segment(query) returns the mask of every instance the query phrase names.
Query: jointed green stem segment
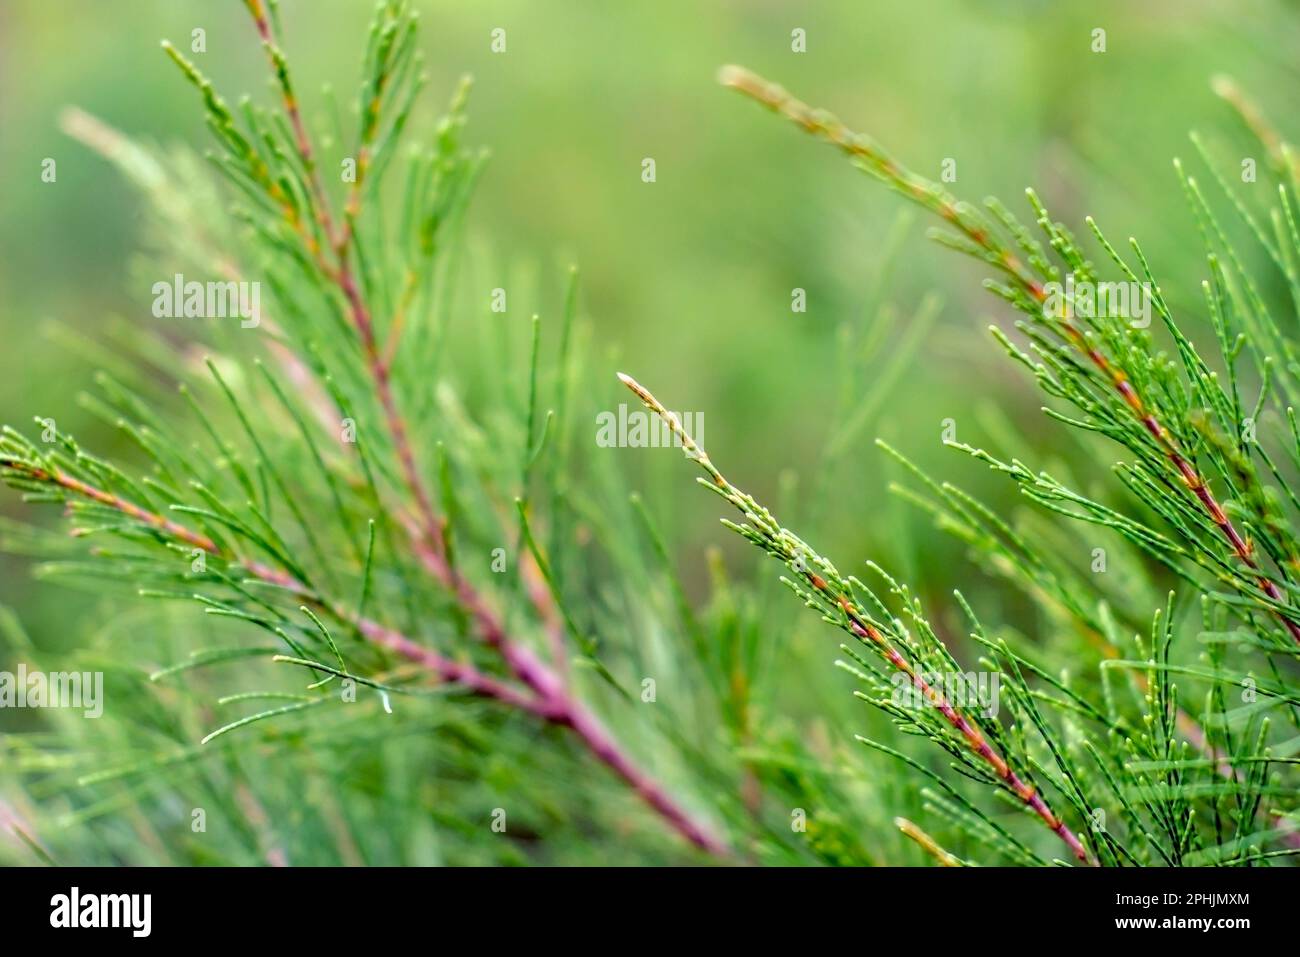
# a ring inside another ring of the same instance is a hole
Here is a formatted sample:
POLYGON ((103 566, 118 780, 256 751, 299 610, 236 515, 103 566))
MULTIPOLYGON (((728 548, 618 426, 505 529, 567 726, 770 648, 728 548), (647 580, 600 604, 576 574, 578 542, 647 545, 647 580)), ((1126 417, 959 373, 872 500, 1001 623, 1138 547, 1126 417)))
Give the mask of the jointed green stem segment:
POLYGON ((899 652, 881 629, 875 626, 856 603, 849 585, 839 577, 832 565, 778 523, 772 515, 749 495, 731 484, 717 468, 702 447, 686 431, 678 418, 653 396, 651 392, 630 377, 619 372, 619 378, 653 412, 660 417, 679 440, 687 456, 697 462, 710 478, 702 481, 743 513, 747 524, 736 529, 789 566, 807 586, 811 587, 827 608, 842 614, 841 626, 874 650, 897 671, 906 675, 916 689, 962 737, 971 750, 991 769, 998 780, 1062 839, 1081 863, 1096 864, 1084 846, 1063 820, 1056 816, 1033 786, 1025 782, 989 742, 974 721, 927 681, 919 669, 899 652))

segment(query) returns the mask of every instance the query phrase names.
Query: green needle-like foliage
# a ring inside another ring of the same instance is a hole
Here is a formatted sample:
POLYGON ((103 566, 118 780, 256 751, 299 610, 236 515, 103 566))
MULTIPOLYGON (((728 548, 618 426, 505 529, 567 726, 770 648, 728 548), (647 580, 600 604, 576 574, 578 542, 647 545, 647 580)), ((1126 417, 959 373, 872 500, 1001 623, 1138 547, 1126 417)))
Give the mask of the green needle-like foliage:
MULTIPOLYGON (((987 215, 898 163, 871 140, 745 70, 728 67, 721 81, 764 104, 845 152, 861 168, 945 221, 952 229, 934 232, 935 238, 988 264, 998 274, 985 285, 1026 317, 1016 324, 1028 343, 1023 349, 995 327, 994 335, 1013 358, 1031 370, 1043 392, 1074 410, 1046 409, 1053 418, 1113 440, 1134 458, 1116 467, 1118 476, 1139 503, 1163 520, 1164 528, 1118 513, 1042 473, 1035 474, 1018 462, 1002 462, 978 448, 964 449, 1016 480, 1031 499, 1062 513, 1117 530, 1145 553, 1181 574, 1193 575, 1193 565, 1236 593, 1264 639, 1275 644, 1279 654, 1300 655, 1300 613, 1292 607, 1300 553, 1283 505, 1298 505, 1282 470, 1281 454, 1300 465, 1300 433, 1277 425, 1294 421, 1295 350, 1230 244, 1196 181, 1176 166, 1206 240, 1210 278, 1203 286, 1224 373, 1213 371, 1178 325, 1136 239, 1129 240, 1135 264, 1126 261, 1090 218, 1088 226, 1116 274, 1104 276, 1065 225, 1053 221, 1032 189, 1026 195, 1056 262, 1000 202, 987 200, 987 215), (1120 281, 1143 288, 1174 345, 1176 358, 1156 350, 1149 323, 1051 291, 1067 275, 1080 287, 1120 281), (1239 366, 1244 353, 1261 382, 1254 402, 1244 400, 1239 366)), ((1278 186, 1279 204, 1268 211, 1278 225, 1290 218, 1296 184, 1294 172, 1278 186)), ((1259 230, 1254 232, 1284 274, 1288 267, 1259 230)), ((1225 185, 1239 212, 1253 227, 1255 220, 1225 185)), ((1300 315, 1300 301, 1292 284, 1289 311, 1300 315)), ((1300 233, 1289 236, 1293 254, 1300 252, 1300 233)))
MULTIPOLYGON (((594 454, 585 429, 618 391, 583 316, 576 270, 557 297, 484 320, 464 218, 487 154, 465 143, 470 83, 458 85, 440 119, 426 123, 419 20, 403 0, 380 0, 370 22, 355 99, 318 110, 292 66, 275 2, 244 0, 270 79, 271 99, 227 101, 193 61, 163 44, 204 114, 213 142, 204 156, 145 147, 79 110, 64 115, 64 130, 118 168, 149 211, 145 278, 197 277, 261 290, 254 312, 141 334, 136 324, 107 323, 92 343, 64 335, 104 369, 78 401, 122 437, 114 455, 95 454, 46 418, 0 435, 0 476, 29 502, 62 506, 60 527, 0 524, 3 548, 39 559, 36 574, 104 594, 75 652, 54 653, 0 607, 0 647, 30 668, 104 674, 103 718, 52 708, 0 738, 0 838, 0 860, 27 863, 141 864, 609 863, 1219 865, 1285 864, 1298 848, 1295 764, 1300 763, 1300 509, 1299 347, 1289 330, 1300 305, 1296 156, 1226 79, 1216 85, 1264 145, 1277 188, 1264 208, 1214 175, 1215 202, 1178 167, 1209 256, 1201 323, 1176 317, 1136 242, 1124 256, 1089 222, 1100 263, 1029 194, 1041 240, 992 200, 980 211, 905 168, 868 139, 751 74, 729 67, 723 80, 814 133, 948 226, 940 240, 984 262, 1021 322, 996 340, 1034 379, 1085 461, 1119 458, 1110 488, 951 440, 950 444, 1014 482, 1032 507, 1008 516, 913 464, 910 450, 880 443, 898 495, 963 544, 980 572, 1020 593, 1032 613, 1007 621, 984 593, 926 602, 876 564, 848 575, 722 474, 673 413, 624 376, 741 519, 727 525, 786 566, 785 585, 822 620, 788 613, 710 550, 698 581, 678 575, 678 538, 650 493, 630 495, 616 456, 594 454), (1158 324, 1150 329, 1053 291, 1064 281, 1145 283, 1158 324), (1100 539, 1115 576, 1088 574, 1061 547, 1083 526, 1100 539), (1253 274, 1219 207, 1229 207, 1272 274, 1253 274), (846 635, 836 669, 823 651, 829 623, 846 635)), ((806 523, 845 522, 829 491, 848 471, 933 326, 937 298, 903 310, 888 300, 883 266, 864 332, 845 331, 806 523)))
MULTIPOLYGON (((1012 478, 1039 506, 1121 535, 1141 561, 1164 566, 1201 605, 1201 653, 1174 658, 1174 593, 1160 609, 1135 655, 1123 658, 1120 628, 1108 603, 1068 575, 1031 540, 959 488, 933 481, 887 444, 881 446, 909 470, 922 489, 895 487, 970 545, 978 562, 1012 581, 1099 652, 1095 678, 1084 683, 1035 662, 1035 653, 989 636, 963 597, 956 597, 1007 697, 1011 719, 1006 729, 946 699, 926 675, 962 671, 909 592, 872 564, 912 624, 910 629, 869 586, 837 569, 721 474, 662 404, 630 378, 623 381, 670 427, 709 476, 701 481, 741 511, 745 522, 727 525, 786 564, 794 574, 783 581, 809 606, 874 652, 874 663, 851 649, 851 670, 871 689, 862 696, 892 714, 901 731, 924 734, 959 759, 954 769, 1000 786, 1057 832, 1079 860, 1104 863, 1241 863, 1294 854, 1296 711, 1295 659, 1300 656, 1300 612, 1296 611, 1295 469, 1300 466, 1300 434, 1294 426, 1295 345, 1276 316, 1300 311, 1292 264, 1300 255, 1300 236, 1293 227, 1298 172, 1293 152, 1226 80, 1216 84, 1270 150, 1280 201, 1266 211, 1272 237, 1221 176, 1217 182, 1287 284, 1289 304, 1270 308, 1196 182, 1175 164, 1206 243, 1209 275, 1203 289, 1220 368, 1215 371, 1176 321, 1136 239, 1129 241, 1136 266, 1125 260, 1090 218, 1088 227, 1118 276, 1106 278, 1063 224, 1053 222, 1033 191, 1027 193, 1047 248, 994 199, 983 213, 900 164, 875 142, 746 70, 727 66, 720 80, 837 147, 858 166, 949 225, 934 238, 987 264, 998 276, 985 284, 1026 317, 1015 324, 1028 343, 1023 349, 995 326, 994 337, 1056 403, 1046 414, 1132 456, 1114 469, 1130 499, 1118 508, 1022 464, 946 438, 950 444, 1012 478), (1129 311, 1101 308, 1082 294, 1115 280, 1144 290, 1173 347, 1174 357, 1156 350, 1155 335, 1129 311), (1089 825, 1088 850, 1042 799, 1030 775, 1040 778, 1089 825), (890 697, 880 659, 932 704, 925 721, 890 697), (1174 677, 1191 678, 1206 688, 1203 708, 1183 710, 1174 677), (1115 674, 1122 674, 1128 701, 1117 696, 1115 674), (1253 377, 1256 398, 1243 398, 1253 377)), ((978 810, 937 799, 934 806, 1013 859, 1028 850, 978 810)), ((945 864, 955 859, 905 818, 899 827, 945 864)), ((901 753, 877 744, 927 774, 927 769, 901 753)))
MULTIPOLYGON (((559 357, 543 367, 540 324, 534 319, 520 412, 476 422, 444 380, 447 325, 455 302, 451 255, 484 154, 462 145, 468 82, 421 144, 401 146, 423 85, 417 18, 403 2, 379 2, 370 30, 350 147, 342 131, 320 138, 307 122, 270 3, 245 0, 272 75, 277 107, 227 103, 200 70, 168 43, 163 49, 199 93, 216 146, 205 158, 235 200, 227 211, 202 170, 143 149, 84 114, 70 113, 64 126, 118 165, 154 205, 158 255, 173 271, 262 284, 257 314, 204 326, 205 342, 116 341, 105 356, 117 370, 86 403, 131 439, 149 464, 144 475, 95 455, 47 423, 39 440, 7 428, 0 442, 0 470, 28 501, 64 504, 77 535, 103 544, 41 570, 92 584, 122 583, 146 598, 196 607, 224 629, 186 625, 166 611, 146 634, 144 672, 128 668, 129 695, 110 682, 109 714, 116 745, 81 728, 63 732, 93 751, 55 761, 36 740, 10 739, 18 772, 47 776, 24 787, 66 801, 63 821, 34 828, 54 858, 67 823, 119 815, 123 798, 135 803, 156 835, 182 827, 187 807, 265 822, 264 831, 208 843, 207 857, 155 836, 170 858, 339 863, 520 860, 530 834, 553 831, 553 821, 626 820, 629 797, 660 823, 663 847, 686 846, 723 860, 733 853, 698 797, 726 767, 685 749, 648 763, 646 753, 667 747, 667 732, 631 713, 633 696, 606 662, 600 609, 572 611, 555 561, 539 543, 552 520, 573 524, 582 500, 569 501, 554 478, 571 470, 572 443, 552 436, 572 429, 575 365, 570 346, 577 287, 567 296, 559 357), (551 516, 539 517, 531 504, 546 472, 551 516), (229 777, 200 794, 194 784, 222 765, 229 777), (236 667, 251 686, 229 687, 218 674, 236 667), (257 790, 270 792, 279 806, 253 813, 257 790), (320 796, 356 777, 347 801, 320 796), (240 766, 251 752, 283 773, 240 766), (591 781, 578 795, 566 784, 578 774, 591 781), (531 740, 544 732, 555 744, 538 752, 531 740), (441 443, 428 441, 430 419, 439 420, 441 443), (168 378, 182 402, 165 398, 168 378)), ((517 361, 491 370, 506 395, 516 393, 517 361)), ((108 852, 73 845, 72 855, 139 861, 115 844, 108 852)), ((68 550, 37 535, 32 547, 68 550)))

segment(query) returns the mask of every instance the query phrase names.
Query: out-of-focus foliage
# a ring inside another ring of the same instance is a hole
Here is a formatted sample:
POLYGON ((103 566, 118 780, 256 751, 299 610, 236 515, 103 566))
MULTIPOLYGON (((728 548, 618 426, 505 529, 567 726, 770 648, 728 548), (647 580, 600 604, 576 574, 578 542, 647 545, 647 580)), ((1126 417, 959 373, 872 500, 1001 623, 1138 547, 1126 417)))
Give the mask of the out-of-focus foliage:
MULTIPOLYGON (((679 457, 659 450, 611 450, 593 443, 595 415, 625 400, 610 372, 629 363, 680 407, 706 411, 711 450, 825 554, 872 557, 908 581, 954 656, 971 666, 982 652, 950 591, 959 587, 999 636, 1060 668, 1072 663, 1056 610, 1007 572, 1005 556, 963 542, 885 493, 890 480, 917 481, 869 442, 879 434, 930 473, 955 477, 1085 582, 1094 543, 1022 503, 1010 484, 943 448, 943 420, 955 419, 962 442, 1032 461, 1085 490, 1108 480, 1110 467, 1036 412, 1041 400, 988 341, 978 270, 931 253, 914 223, 831 158, 812 156, 777 123, 758 124, 711 82, 720 62, 744 61, 869 126, 933 179, 953 159, 958 193, 1014 195, 1032 181, 1060 219, 1092 213, 1114 233, 1140 235, 1175 309, 1197 309, 1199 237, 1167 158, 1190 151, 1188 128, 1234 130, 1232 114, 1210 93, 1209 76, 1228 71, 1285 116, 1297 27, 1283 5, 1102 4, 1076 10, 1040 3, 819 4, 815 10, 678 4, 556 12, 538 4, 419 4, 430 89, 447 92, 466 70, 477 78, 466 139, 492 147, 447 267, 458 276, 440 365, 405 372, 407 395, 422 396, 419 444, 449 447, 457 474, 495 493, 468 504, 478 548, 517 522, 509 498, 529 402, 531 314, 542 314, 541 409, 568 389, 569 417, 535 505, 549 509, 540 545, 562 568, 578 635, 602 639, 589 655, 614 679, 580 673, 580 685, 632 750, 732 840, 738 859, 777 863, 924 863, 933 857, 897 831, 894 816, 915 820, 960 858, 981 859, 950 797, 924 790, 893 756, 862 749, 852 735, 888 742, 989 809, 982 787, 954 776, 924 741, 898 740, 891 723, 853 700, 854 680, 829 667, 835 647, 713 522, 714 509, 681 486, 679 457), (572 370, 555 363, 571 261, 582 266, 572 370), (508 289, 508 311, 490 311, 492 289, 508 289), (806 30, 807 53, 791 51, 791 30, 806 30), (638 697, 644 678, 655 678, 655 702, 638 697), (793 289, 806 292, 807 312, 791 310, 793 289), (1091 51, 1096 28, 1106 30, 1106 52, 1091 51), (644 159, 655 159, 656 182, 642 181, 644 159)), ((196 745, 231 716, 212 701, 248 690, 252 667, 238 661, 172 684, 148 676, 228 637, 235 623, 176 608, 30 581, 30 562, 0 556, 0 601, 9 607, 0 660, 104 668, 117 713, 110 723, 63 715, 0 714, 5 740, 1 817, 32 838, 0 845, 6 859, 93 862, 661 862, 690 854, 560 730, 483 701, 367 698, 361 712, 267 724, 196 745), (505 836, 490 828, 497 807, 511 820, 505 836), (194 808, 206 809, 206 832, 191 829, 194 808)), ((126 133, 178 183, 184 218, 197 228, 222 221, 224 203, 193 149, 208 146, 191 97, 155 44, 166 35, 223 90, 263 92, 264 61, 240 4, 98 5, 12 2, 1 11, 0 110, 12 134, 0 139, 4 292, 3 419, 53 418, 95 452, 140 463, 139 450, 76 397, 99 367, 113 367, 147 324, 170 345, 151 357, 169 373, 147 383, 165 420, 199 428, 162 381, 207 375, 184 322, 149 315, 150 288, 183 241, 104 159, 57 130, 63 106, 74 103, 126 133), (57 159, 57 182, 40 181, 44 158, 57 159), (188 52, 194 29, 205 30, 205 53, 188 52)), ((280 15, 308 125, 333 160, 344 151, 333 131, 356 126, 347 95, 321 96, 322 80, 348 90, 361 58, 370 3, 283 1, 280 15)), ((1171 582, 1119 549, 1101 588, 1122 617, 1104 625, 1121 644, 1146 634, 1171 582)), ((1038 856, 1060 855, 1060 847, 1021 821, 1022 809, 994 806, 1038 856)), ((427 138, 436 120, 426 95, 409 124, 427 138)), ((245 443, 238 419, 222 411, 221 433, 245 443)), ((21 553, 28 533, 11 530, 9 547, 21 553)))

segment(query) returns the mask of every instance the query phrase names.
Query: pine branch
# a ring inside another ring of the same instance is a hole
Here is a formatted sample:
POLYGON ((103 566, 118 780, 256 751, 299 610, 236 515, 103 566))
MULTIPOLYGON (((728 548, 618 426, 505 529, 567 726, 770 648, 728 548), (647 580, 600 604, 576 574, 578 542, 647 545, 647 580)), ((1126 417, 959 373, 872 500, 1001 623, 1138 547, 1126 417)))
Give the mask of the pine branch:
MULTIPOLYGON (((1090 364, 1119 396, 1174 469, 1186 489, 1193 494, 1241 564, 1251 573, 1271 603, 1271 610, 1296 642, 1300 644, 1300 622, 1294 609, 1272 577, 1263 570, 1248 539, 1242 535, 1213 494, 1208 482, 1171 432, 1165 428, 1135 387, 1129 375, 1114 364, 1062 310, 1058 316, 1047 317, 1043 308, 1050 297, 1042 281, 1002 239, 967 206, 957 201, 938 185, 903 167, 867 137, 851 130, 830 113, 810 107, 780 87, 741 67, 729 66, 720 71, 720 82, 791 120, 806 131, 832 144, 900 193, 935 214, 957 229, 970 245, 967 250, 993 265, 1014 284, 1015 290, 1029 298, 1023 310, 1035 318, 1050 318, 1050 326, 1090 364)), ((1037 271, 1045 275, 1045 267, 1040 263, 1037 271)))
POLYGON ((255 578, 285 589, 327 610, 338 620, 353 625, 369 640, 423 666, 443 680, 465 687, 469 691, 545 716, 545 710, 539 701, 500 683, 470 666, 453 661, 370 619, 353 617, 340 607, 331 604, 289 574, 258 561, 240 557, 217 545, 211 538, 165 517, 149 511, 123 498, 52 468, 42 468, 20 459, 12 458, 0 452, 0 466, 6 478, 54 486, 117 511, 175 540, 242 567, 255 578))
POLYGON ((51 486, 106 506, 170 538, 237 565, 261 581, 278 586, 326 610, 337 620, 353 626, 369 641, 425 668, 432 674, 475 695, 491 699, 532 714, 549 723, 572 730, 592 754, 625 781, 641 799, 692 844, 714 855, 727 855, 727 847, 703 825, 695 821, 664 789, 630 759, 592 712, 580 703, 530 650, 508 639, 494 613, 473 590, 464 585, 457 594, 463 605, 477 620, 489 645, 495 648, 532 693, 507 685, 467 664, 449 659, 394 630, 368 618, 360 618, 324 598, 286 572, 257 561, 242 558, 219 546, 209 537, 51 467, 40 467, 8 447, 0 447, 0 473, 6 481, 51 486))
POLYGON ((896 671, 907 676, 915 688, 931 703, 1005 788, 1038 816, 1069 848, 1078 861, 1095 866, 1096 862, 1066 823, 1053 812, 1037 790, 1025 781, 992 745, 971 716, 948 701, 944 694, 925 680, 918 665, 899 652, 882 627, 878 627, 855 601, 850 585, 841 578, 830 562, 779 524, 767 510, 746 493, 734 486, 713 464, 704 449, 686 432, 679 419, 633 378, 619 372, 619 379, 676 435, 687 457, 696 462, 707 474, 710 480, 699 479, 740 511, 748 524, 736 527, 745 537, 788 565, 820 601, 817 607, 838 612, 838 619, 829 618, 878 653, 896 671))
MULTIPOLYGON (((321 182, 313 148, 302 118, 299 102, 291 82, 287 61, 274 36, 263 0, 245 0, 245 4, 253 20, 281 92, 283 105, 292 127, 296 147, 304 168, 317 221, 327 241, 333 244, 334 225, 329 203, 321 182)), ((346 263, 340 260, 338 277, 341 284, 350 281, 350 274, 345 278, 346 263)), ((357 321, 368 320, 363 308, 357 321)), ((320 254, 319 247, 312 243, 312 253, 320 254)))
MULTIPOLYGON (((405 482, 417 510, 419 526, 411 541, 417 556, 436 581, 448 589, 477 625, 481 640, 500 654, 513 675, 534 691, 540 701, 555 712, 551 720, 570 726, 591 752, 623 778, 649 804, 696 845, 712 853, 722 853, 723 845, 693 821, 621 752, 594 716, 569 696, 560 677, 525 646, 511 639, 485 600, 449 560, 445 523, 436 516, 431 496, 419 470, 405 420, 398 409, 392 384, 390 363, 383 358, 371 315, 354 276, 349 254, 353 225, 360 213, 360 189, 370 162, 369 150, 379 123, 379 105, 387 75, 381 62, 370 98, 363 106, 365 114, 357 176, 344 225, 336 235, 328 200, 319 180, 314 151, 301 116, 284 55, 277 46, 262 0, 245 0, 280 85, 284 106, 294 131, 296 147, 307 175, 314 207, 322 232, 330 238, 336 262, 332 273, 348 305, 405 482)), ((400 7, 394 4, 379 5, 389 18, 378 43, 391 45, 400 7)))
MULTIPOLYGON (((341 222, 334 216, 285 55, 279 47, 265 0, 244 0, 278 86, 288 131, 277 139, 253 107, 244 109, 252 133, 246 135, 205 76, 168 43, 165 51, 202 95, 209 123, 225 153, 216 164, 275 219, 269 226, 249 216, 249 224, 318 288, 352 334, 343 344, 358 343, 361 375, 347 379, 349 388, 368 378, 396 463, 398 480, 415 513, 408 523, 403 508, 389 508, 374 483, 392 476, 388 463, 355 446, 375 508, 384 510, 409 531, 411 551, 431 577, 452 599, 455 612, 471 623, 481 643, 498 655, 516 686, 425 648, 399 631, 350 612, 319 588, 272 521, 267 477, 294 516, 327 581, 333 574, 311 528, 225 380, 210 366, 257 454, 255 470, 246 469, 197 403, 190 402, 216 446, 228 462, 249 505, 247 520, 225 505, 218 491, 191 482, 204 506, 174 505, 212 528, 205 534, 168 519, 146 506, 147 494, 114 469, 110 473, 123 495, 85 481, 10 432, 0 451, 4 477, 38 501, 77 497, 126 518, 164 540, 183 544, 244 567, 257 580, 278 586, 345 623, 368 640, 473 693, 534 714, 552 725, 569 728, 587 750, 616 774, 671 827, 697 847, 716 855, 728 853, 725 846, 638 766, 552 668, 509 631, 498 612, 451 560, 447 521, 438 516, 393 385, 391 359, 401 319, 390 322, 388 349, 383 346, 364 284, 370 284, 356 239, 363 185, 373 183, 373 163, 384 154, 382 143, 398 135, 422 79, 409 80, 416 18, 403 2, 380 1, 372 28, 360 134, 358 174, 341 222), (225 541, 225 531, 251 542, 270 557, 269 563, 239 555, 225 541), (385 114, 392 79, 403 77, 395 115, 385 114)), ((340 411, 352 404, 309 338, 304 344, 307 365, 340 411)), ((446 200, 437 201, 421 224, 422 254, 428 257, 432 232, 446 213, 446 200)), ((279 290, 284 277, 268 273, 283 307, 301 308, 279 290)), ((441 128, 439 147, 455 148, 454 138, 441 128)), ((217 612, 247 618, 248 612, 218 606, 217 612)), ((90 460, 70 445, 78 468, 90 460)), ((444 167, 461 174, 458 158, 444 167)), ((463 103, 463 86, 452 111, 463 103)))

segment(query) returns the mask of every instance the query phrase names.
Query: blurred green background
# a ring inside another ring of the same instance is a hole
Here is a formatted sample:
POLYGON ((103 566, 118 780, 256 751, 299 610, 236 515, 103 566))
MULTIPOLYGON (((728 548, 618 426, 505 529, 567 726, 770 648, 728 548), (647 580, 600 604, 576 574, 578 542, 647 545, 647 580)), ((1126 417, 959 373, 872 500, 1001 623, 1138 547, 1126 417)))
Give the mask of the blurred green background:
MULTIPOLYGON (((423 120, 433 119, 461 73, 475 76, 468 139, 493 151, 469 223, 480 256, 464 281, 479 284, 484 310, 469 322, 516 322, 521 343, 533 308, 553 318, 567 266, 581 266, 583 310, 603 361, 601 407, 627 401, 612 372, 631 371, 675 408, 706 413, 708 449, 733 479, 764 499, 822 519, 806 535, 848 568, 869 555, 900 570, 924 597, 960 587, 979 595, 987 583, 923 517, 885 503, 890 471, 869 440, 879 433, 928 466, 1010 508, 1013 489, 940 444, 940 421, 955 418, 959 438, 981 446, 1006 416, 1035 443, 1012 451, 1044 467, 1067 439, 1038 412, 1041 398, 984 331, 1006 311, 979 287, 980 269, 929 243, 915 220, 903 240, 885 295, 906 317, 929 290, 943 296, 939 319, 842 469, 824 479, 819 503, 807 501, 827 431, 841 327, 872 322, 871 293, 901 203, 834 154, 715 84, 719 65, 741 62, 874 135, 917 170, 936 177, 944 158, 957 161, 956 193, 973 201, 993 193, 1024 214, 1023 187, 1035 184, 1056 216, 1077 226, 1091 212, 1114 238, 1139 235, 1176 311, 1196 316, 1203 259, 1169 159, 1192 153, 1186 134, 1195 127, 1230 140, 1237 122, 1209 89, 1212 74, 1231 73, 1284 125, 1293 105, 1300 31, 1295 5, 1270 2, 926 2, 530 3, 526 2, 420 3, 431 82, 423 120), (485 310, 489 288, 526 289, 504 319, 485 310), (807 290, 807 312, 791 312, 792 288, 807 290), (490 51, 492 29, 506 30, 506 53, 490 51), (657 182, 641 182, 642 159, 656 160, 657 182), (806 30, 807 52, 791 52, 793 29, 806 30), (1106 52, 1091 52, 1093 29, 1106 30, 1106 52)), ((244 91, 265 94, 264 60, 238 0, 3 0, 0 24, 0 420, 22 425, 48 415, 92 448, 117 448, 74 404, 91 366, 47 332, 51 321, 84 336, 111 314, 148 320, 149 292, 130 277, 142 219, 137 197, 106 162, 58 131, 59 110, 75 104, 136 138, 205 147, 208 140, 193 93, 158 49, 164 36, 186 49, 193 28, 206 30, 207 51, 194 57, 231 101, 244 91), (57 159, 57 183, 40 181, 44 158, 57 159)), ((352 91, 371 0, 283 0, 284 39, 311 117, 323 83, 352 91)), ((642 473, 629 480, 663 516, 687 577, 702 577, 704 545, 721 544, 741 576, 761 560, 715 525, 718 503, 698 493, 676 456, 628 456, 642 473)), ((40 644, 71 643, 96 602, 29 579, 23 560, 0 555, 0 603, 16 608, 40 644)), ((0 498, 3 514, 28 517, 13 494, 0 498)), ((991 591, 980 598, 989 615, 1003 598, 991 591)))

